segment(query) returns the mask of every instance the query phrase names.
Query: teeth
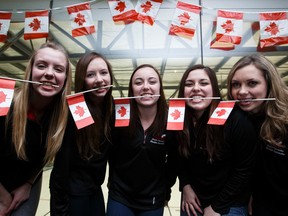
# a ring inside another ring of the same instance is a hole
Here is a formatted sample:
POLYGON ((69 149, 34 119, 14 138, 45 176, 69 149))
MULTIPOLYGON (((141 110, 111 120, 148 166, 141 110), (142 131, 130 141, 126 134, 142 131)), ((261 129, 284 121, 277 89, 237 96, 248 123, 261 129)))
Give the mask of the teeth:
POLYGON ((192 99, 202 99, 202 97, 200 96, 196 96, 192 97, 192 99))

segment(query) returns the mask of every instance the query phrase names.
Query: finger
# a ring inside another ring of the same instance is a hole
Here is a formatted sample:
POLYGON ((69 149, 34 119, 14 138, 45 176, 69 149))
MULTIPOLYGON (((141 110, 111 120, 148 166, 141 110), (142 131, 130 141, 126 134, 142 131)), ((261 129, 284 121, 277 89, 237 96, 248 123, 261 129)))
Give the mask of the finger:
POLYGON ((190 212, 189 203, 186 203, 185 206, 186 212, 188 216, 191 216, 190 212))

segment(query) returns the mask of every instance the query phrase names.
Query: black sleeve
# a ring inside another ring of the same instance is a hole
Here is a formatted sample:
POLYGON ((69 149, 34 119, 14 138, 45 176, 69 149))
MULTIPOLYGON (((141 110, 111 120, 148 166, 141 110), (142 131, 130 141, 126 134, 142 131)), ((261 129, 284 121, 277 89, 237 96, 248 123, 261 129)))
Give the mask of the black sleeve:
POLYGON ((50 212, 51 216, 62 216, 69 215, 69 181, 70 171, 73 143, 75 143, 75 129, 76 131, 75 123, 72 116, 69 114, 69 118, 63 139, 62 145, 59 151, 56 156, 53 167, 50 177, 50 212))
POLYGON ((240 110, 234 109, 226 122, 224 131, 226 143, 232 148, 233 160, 233 168, 228 180, 227 181, 225 186, 214 201, 211 206, 215 212, 220 213, 228 209, 233 203, 236 197, 243 195, 244 191, 247 191, 247 189, 251 183, 251 178, 252 176, 256 158, 257 142, 257 135, 252 123, 249 118, 245 113, 240 110))

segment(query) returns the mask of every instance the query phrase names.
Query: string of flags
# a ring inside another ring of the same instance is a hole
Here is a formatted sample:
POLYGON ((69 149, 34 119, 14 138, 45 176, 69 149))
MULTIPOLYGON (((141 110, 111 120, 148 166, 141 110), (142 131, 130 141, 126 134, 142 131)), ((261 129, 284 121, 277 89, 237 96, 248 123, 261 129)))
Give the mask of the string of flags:
MULTIPOLYGON (((134 22, 139 21, 145 24, 153 26, 155 20, 164 0, 138 0, 135 8, 131 0, 107 0, 111 12, 112 18, 115 23, 121 22, 125 24, 129 24, 134 22)), ((288 44, 288 26, 287 11, 280 12, 259 12, 260 36, 260 48, 278 45, 288 44)), ((220 42, 226 44, 232 48, 241 43, 243 31, 243 12, 236 12, 225 10, 217 10, 217 17, 216 37, 211 43, 211 48, 217 48, 214 42, 220 42)), ((185 0, 178 0, 171 23, 167 34, 192 39, 195 34, 199 20, 199 18, 202 8, 201 6, 185 2, 185 0)), ((87 2, 66 7, 70 21, 71 19, 72 36, 75 37, 87 35, 95 33, 96 29, 93 22, 90 2, 87 2)), ((47 38, 49 34, 49 17, 48 19, 49 10, 25 12, 25 18, 24 39, 28 40, 40 38, 47 38)), ((6 42, 12 14, 12 12, 0 11, 0 42, 6 42)))
MULTIPOLYGON (((70 95, 66 97, 69 108, 78 130, 95 123, 90 112, 88 107, 85 101, 84 94, 85 93, 93 91, 100 89, 99 88, 92 89, 70 95)), ((169 106, 167 122, 167 130, 183 130, 184 126, 184 120, 186 103, 185 100, 193 100, 193 98, 174 98, 169 100, 169 106)), ((0 77, 0 116, 6 116, 10 108, 13 99, 15 84, 16 81, 20 81, 24 82, 42 84, 40 83, 26 80, 22 80, 7 78, 0 77)), ((129 126, 130 120, 130 100, 133 99, 146 97, 148 96, 134 96, 136 97, 116 98, 114 99, 115 105, 115 127, 124 127, 129 126)), ((213 125, 224 125, 230 114, 231 113, 236 102, 239 102, 239 100, 233 100, 229 101, 220 101, 207 123, 213 125)), ((277 100, 274 98, 262 98, 260 99, 249 99, 249 101, 267 100, 268 101, 277 100)), ((206 98, 201 98, 204 100, 220 100, 220 97, 208 97, 206 98)), ((152 95, 148 97, 158 97, 161 95, 152 95)), ((111 85, 100 88, 108 88, 113 87, 111 85)))

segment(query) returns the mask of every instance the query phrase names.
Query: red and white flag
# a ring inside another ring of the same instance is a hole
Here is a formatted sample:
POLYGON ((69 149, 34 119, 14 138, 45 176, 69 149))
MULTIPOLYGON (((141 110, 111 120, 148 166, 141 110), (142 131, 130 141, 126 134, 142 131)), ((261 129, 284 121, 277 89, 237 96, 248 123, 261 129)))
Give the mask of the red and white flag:
POLYGON ((180 1, 178 1, 170 27, 169 32, 170 35, 176 35, 186 37, 192 39, 195 33, 199 18, 199 15, 201 10, 201 6, 190 4, 180 1))
POLYGON ((45 10, 43 11, 26 12, 25 15, 25 20, 24 39, 26 40, 42 38, 47 38, 49 34, 49 21, 48 14, 49 14, 48 10, 45 10))
POLYGON ((218 10, 217 22, 216 33, 216 41, 229 43, 236 44, 240 44, 242 39, 243 29, 243 13, 218 10))
POLYGON ((184 126, 185 107, 185 100, 176 100, 170 99, 169 102, 168 118, 167 125, 167 130, 183 130, 184 126))
POLYGON ((12 13, 8 12, 0 12, 0 42, 5 42, 7 38, 7 33, 9 29, 11 19, 12 15, 12 13))
POLYGON ((9 110, 13 99, 15 84, 16 81, 7 79, 0 78, 0 116, 6 116, 9 110))
POLYGON ((67 101, 74 120, 78 129, 84 128, 85 127, 89 125, 94 123, 94 121, 88 108, 83 94, 78 94, 80 95, 75 95, 69 96, 67 97, 67 101))
POLYGON ((89 3, 85 3, 76 5, 70 6, 68 6, 67 9, 71 22, 72 32, 72 36, 75 37, 79 36, 88 35, 96 32, 95 27, 92 16, 90 5, 89 3))
POLYGON ((126 98, 121 99, 121 98, 119 99, 114 99, 115 103, 115 127, 122 127, 129 126, 130 120, 130 100, 126 98))
POLYGON ((229 116, 232 111, 235 104, 235 102, 231 101, 221 101, 218 105, 217 107, 212 114, 207 124, 218 125, 224 125, 229 116))
POLYGON ((287 16, 286 12, 280 12, 276 13, 259 13, 260 25, 260 46, 261 48, 266 47, 277 45, 286 44, 288 44, 288 23, 287 16))
POLYGON ((136 5, 135 8, 136 12, 138 13, 137 20, 142 21, 140 22, 146 23, 150 25, 153 25, 156 17, 160 8, 161 4, 162 4, 163 0, 138 0, 136 5))
POLYGON ((121 21, 126 22, 135 21, 137 14, 131 1, 129 0, 108 0, 108 2, 112 16, 114 22, 119 22, 121 21))

